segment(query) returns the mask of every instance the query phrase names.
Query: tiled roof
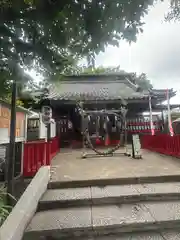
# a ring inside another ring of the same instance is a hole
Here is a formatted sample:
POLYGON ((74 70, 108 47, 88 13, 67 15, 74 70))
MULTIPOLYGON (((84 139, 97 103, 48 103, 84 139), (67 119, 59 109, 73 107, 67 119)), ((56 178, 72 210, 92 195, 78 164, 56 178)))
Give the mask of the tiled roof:
POLYGON ((48 98, 52 99, 67 100, 76 100, 80 99, 85 100, 107 100, 124 99, 138 97, 143 96, 143 94, 141 93, 135 92, 135 90, 127 86, 126 84, 122 83, 109 83, 103 84, 103 85, 99 83, 93 84, 88 84, 84 83, 80 84, 74 83, 63 83, 58 85, 60 86, 58 87, 54 85, 53 84, 50 88, 49 94, 48 98))
MULTIPOLYGON (((167 89, 152 89, 152 93, 154 96, 161 97, 166 97, 167 91, 167 89)), ((169 89, 169 96, 172 97, 176 95, 176 93, 173 89, 169 89)))
MULTIPOLYGON (((134 84, 131 80, 131 75, 125 74, 127 75, 118 75, 113 74, 109 75, 99 75, 69 76, 62 80, 62 81, 51 84, 48 90, 48 98, 56 100, 68 100, 73 101, 82 100, 86 101, 99 100, 118 100, 122 99, 126 100, 133 99, 138 99, 147 98, 149 93, 148 91, 138 91, 138 86, 134 84)), ((156 89, 151 91, 155 97, 163 96, 164 98, 166 95, 166 90, 158 90, 156 89)))
POLYGON ((101 75, 99 76, 88 76, 88 81, 86 77, 81 77, 81 81, 77 78, 70 79, 56 83, 52 84, 49 89, 49 93, 48 98, 58 100, 56 99, 63 100, 113 100, 143 97, 144 93, 137 92, 138 87, 134 84, 125 76, 124 77, 120 76, 120 78, 116 75, 101 75))

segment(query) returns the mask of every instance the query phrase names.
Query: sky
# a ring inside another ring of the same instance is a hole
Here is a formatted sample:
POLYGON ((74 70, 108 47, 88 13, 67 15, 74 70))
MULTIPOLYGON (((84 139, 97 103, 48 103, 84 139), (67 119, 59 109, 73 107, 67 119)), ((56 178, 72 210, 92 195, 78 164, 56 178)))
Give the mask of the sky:
POLYGON ((99 54, 96 59, 96 66, 116 66, 120 65, 121 69, 129 72, 146 73, 149 79, 152 83, 155 88, 174 88, 177 92, 177 96, 172 99, 171 103, 180 103, 180 30, 180 22, 174 22, 169 23, 164 21, 164 17, 168 10, 169 4, 169 0, 165 1, 165 2, 157 4, 149 10, 149 13, 144 19, 145 24, 143 30, 145 31, 140 35, 138 37, 137 42, 130 45, 126 41, 121 41, 119 48, 109 46, 104 53, 99 54))

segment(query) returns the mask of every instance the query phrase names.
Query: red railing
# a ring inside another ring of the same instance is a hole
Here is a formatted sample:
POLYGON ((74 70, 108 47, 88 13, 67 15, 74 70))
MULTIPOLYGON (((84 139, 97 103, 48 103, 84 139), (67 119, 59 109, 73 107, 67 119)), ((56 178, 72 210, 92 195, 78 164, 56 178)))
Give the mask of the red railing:
POLYGON ((59 139, 57 138, 55 138, 51 140, 50 149, 50 162, 52 160, 59 150, 59 139))
POLYGON ((56 155, 59 150, 59 143, 58 138, 54 138, 48 143, 42 140, 33 142, 28 142, 24 144, 24 148, 23 167, 23 176, 26 177, 30 177, 34 176, 40 167, 46 165, 50 165, 52 158, 56 155))
POLYGON ((163 134, 161 135, 153 135, 155 136, 150 135, 146 135, 142 136, 141 141, 142 148, 157 152, 163 154, 172 156, 176 157, 180 157, 180 135, 176 135, 172 137, 169 135, 163 134))

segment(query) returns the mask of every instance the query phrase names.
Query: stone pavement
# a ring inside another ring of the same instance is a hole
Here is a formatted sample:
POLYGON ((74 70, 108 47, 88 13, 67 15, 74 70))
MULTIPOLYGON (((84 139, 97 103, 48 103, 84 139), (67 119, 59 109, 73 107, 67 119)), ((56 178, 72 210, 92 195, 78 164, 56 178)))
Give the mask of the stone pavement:
MULTIPOLYGON (((51 181, 57 182, 58 181, 62 182, 71 181, 82 180, 105 179, 128 178, 134 177, 161 176, 176 175, 180 175, 180 159, 177 159, 143 150, 142 153, 143 159, 134 159, 121 155, 116 154, 115 156, 111 157, 97 157, 82 159, 82 150, 76 150, 72 149, 66 150, 61 149, 63 150, 53 159, 52 164, 51 173, 52 171, 51 181)), ((93 151, 88 151, 91 153, 93 151)))

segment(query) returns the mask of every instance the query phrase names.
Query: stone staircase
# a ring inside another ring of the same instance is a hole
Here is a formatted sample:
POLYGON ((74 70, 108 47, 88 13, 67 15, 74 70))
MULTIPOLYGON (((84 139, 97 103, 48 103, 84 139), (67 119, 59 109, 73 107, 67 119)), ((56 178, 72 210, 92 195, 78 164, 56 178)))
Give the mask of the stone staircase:
POLYGON ((37 211, 35 215, 29 224, 24 235, 24 239, 43 240, 75 239, 84 240, 139 240, 176 240, 180 239, 180 182, 168 182, 162 183, 149 183, 117 185, 104 185, 78 187, 72 183, 70 188, 64 188, 63 184, 49 184, 49 188, 40 201, 37 211))

